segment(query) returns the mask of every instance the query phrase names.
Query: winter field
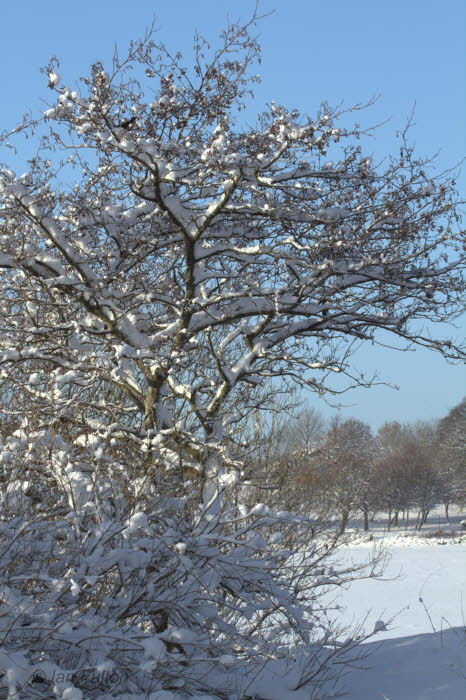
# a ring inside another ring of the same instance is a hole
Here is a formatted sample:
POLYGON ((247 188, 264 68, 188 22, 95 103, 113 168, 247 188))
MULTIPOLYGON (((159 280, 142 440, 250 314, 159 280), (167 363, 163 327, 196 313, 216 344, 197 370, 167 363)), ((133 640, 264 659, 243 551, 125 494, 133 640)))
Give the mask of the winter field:
POLYGON ((380 620, 388 625, 364 645, 370 655, 361 665, 364 669, 350 668, 342 682, 341 696, 347 700, 463 700, 466 696, 466 533, 461 534, 460 523, 463 516, 456 510, 450 519, 450 525, 446 525, 441 508, 431 514, 427 523, 418 534, 412 526, 405 530, 403 523, 396 531, 386 532, 386 520, 375 521, 371 527, 372 540, 355 527, 353 543, 338 552, 337 558, 357 562, 367 559, 374 545, 384 544, 389 557, 382 579, 357 580, 339 595, 338 602, 345 607, 344 620, 348 625, 358 625, 364 620, 365 631, 371 631, 380 620), (440 529, 449 536, 435 535, 440 529), (452 537, 452 528, 458 535, 452 537))

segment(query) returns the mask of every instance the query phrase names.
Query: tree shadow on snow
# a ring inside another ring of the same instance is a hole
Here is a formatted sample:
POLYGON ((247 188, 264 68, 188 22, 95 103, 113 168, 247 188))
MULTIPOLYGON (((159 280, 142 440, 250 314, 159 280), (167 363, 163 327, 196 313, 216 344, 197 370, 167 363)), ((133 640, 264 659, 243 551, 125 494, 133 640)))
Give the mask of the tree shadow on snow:
POLYGON ((371 642, 364 645, 364 650, 371 653, 365 668, 353 668, 346 678, 344 698, 348 700, 436 700, 463 700, 466 696, 466 627, 454 627, 446 630, 428 634, 421 634, 371 642))

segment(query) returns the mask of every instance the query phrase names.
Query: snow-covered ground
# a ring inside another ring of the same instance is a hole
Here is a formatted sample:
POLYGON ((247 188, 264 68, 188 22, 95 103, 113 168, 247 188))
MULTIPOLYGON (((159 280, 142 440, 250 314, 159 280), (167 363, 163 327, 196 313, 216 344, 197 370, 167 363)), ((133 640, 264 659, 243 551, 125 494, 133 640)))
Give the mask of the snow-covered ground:
POLYGON ((349 700, 462 700, 466 699, 466 532, 462 536, 459 524, 462 516, 457 512, 451 519, 457 536, 425 537, 440 527, 445 532, 451 531, 451 525, 445 525, 440 511, 436 511, 418 535, 402 526, 395 532, 386 532, 382 521, 374 523, 373 540, 368 540, 367 534, 354 533, 353 543, 338 552, 338 558, 358 562, 366 560, 374 544, 383 544, 388 548, 389 559, 382 578, 356 581, 340 594, 338 602, 345 607, 344 623, 356 625, 364 622, 365 631, 372 631, 377 621, 391 622, 363 647, 371 654, 364 663, 365 669, 351 668, 344 680, 344 699, 349 700))
POLYGON ((345 692, 340 696, 346 700, 463 700, 466 696, 466 673, 465 634, 463 626, 436 633, 420 634, 389 639, 381 643, 375 642, 367 645, 372 653, 365 663, 368 668, 359 670, 353 668, 344 679, 345 692))

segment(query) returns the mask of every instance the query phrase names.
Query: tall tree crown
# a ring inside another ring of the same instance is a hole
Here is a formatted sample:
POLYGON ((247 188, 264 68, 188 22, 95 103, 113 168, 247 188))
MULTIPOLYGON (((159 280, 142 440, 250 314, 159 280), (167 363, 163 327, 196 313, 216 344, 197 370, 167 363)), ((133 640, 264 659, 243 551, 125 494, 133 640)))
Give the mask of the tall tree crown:
POLYGON ((197 36, 192 69, 153 41, 151 33, 132 45, 124 61, 115 55, 111 73, 96 63, 78 93, 62 85, 53 63, 46 69, 56 100, 42 119, 49 128, 26 174, 19 178, 6 167, 1 172, 0 232, 4 328, 0 358, 9 381, 16 382, 41 413, 65 416, 79 388, 79 424, 88 430, 130 435, 133 441, 177 458, 180 447, 198 464, 205 458, 207 444, 221 441, 222 432, 238 419, 238 399, 249 395, 266 380, 277 379, 304 384, 320 393, 341 390, 325 379, 335 373, 346 374, 352 385, 367 381, 353 375, 348 361, 353 342, 377 339, 381 329, 407 342, 431 347, 454 359, 464 352, 449 340, 432 339, 418 323, 447 320, 460 310, 463 288, 461 242, 453 183, 449 175, 434 176, 403 140, 399 155, 376 167, 361 151, 359 130, 338 127, 338 112, 324 105, 315 119, 271 103, 254 127, 239 126, 235 118, 256 78, 249 72, 260 51, 247 26, 232 23, 224 33, 221 49, 209 52, 206 42, 197 36))

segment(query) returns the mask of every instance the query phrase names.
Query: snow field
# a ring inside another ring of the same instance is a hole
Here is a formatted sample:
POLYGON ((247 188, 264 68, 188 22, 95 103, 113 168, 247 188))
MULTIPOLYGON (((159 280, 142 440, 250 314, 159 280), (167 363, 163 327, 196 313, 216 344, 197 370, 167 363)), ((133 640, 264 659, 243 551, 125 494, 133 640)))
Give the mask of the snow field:
MULTIPOLYGON (((354 581, 338 595, 336 602, 344 607, 338 614, 342 624, 355 626, 362 623, 366 631, 371 632, 380 620, 388 625, 362 646, 369 656, 358 668, 350 668, 343 682, 345 700, 464 700, 466 694, 466 537, 459 529, 460 514, 450 520, 457 531, 458 537, 431 538, 424 535, 437 529, 440 512, 435 512, 419 536, 410 531, 384 533, 382 527, 374 527, 374 540, 369 542, 367 533, 355 535, 355 542, 337 552, 338 561, 360 563, 367 560, 374 543, 383 543, 387 548, 389 559, 382 578, 354 581)), ((452 528, 443 521, 439 524, 444 532, 452 528)))

